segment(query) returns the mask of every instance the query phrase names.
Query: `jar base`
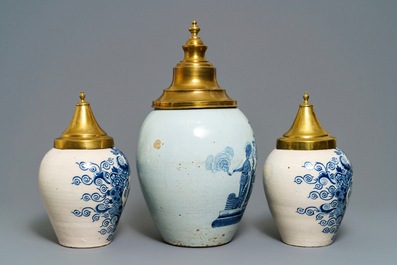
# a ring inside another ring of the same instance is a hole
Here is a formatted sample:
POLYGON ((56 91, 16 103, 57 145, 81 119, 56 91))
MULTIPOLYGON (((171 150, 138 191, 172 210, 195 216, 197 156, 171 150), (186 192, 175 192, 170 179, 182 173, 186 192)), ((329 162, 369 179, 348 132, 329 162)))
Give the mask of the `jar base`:
POLYGON ((282 239, 282 242, 290 246, 296 247, 307 248, 319 248, 328 246, 332 244, 333 244, 334 241, 328 242, 330 241, 318 243, 309 242, 305 242, 287 241, 282 239))
POLYGON ((108 242, 104 244, 86 244, 82 245, 76 244, 67 244, 63 242, 58 242, 59 244, 60 245, 67 248, 78 249, 84 249, 95 248, 99 248, 104 247, 110 244, 112 242, 108 242))
POLYGON ((164 242, 170 245, 178 247, 187 248, 212 248, 222 246, 230 243, 232 240, 225 242, 220 242, 212 244, 187 244, 174 241, 168 241, 164 240, 164 242))

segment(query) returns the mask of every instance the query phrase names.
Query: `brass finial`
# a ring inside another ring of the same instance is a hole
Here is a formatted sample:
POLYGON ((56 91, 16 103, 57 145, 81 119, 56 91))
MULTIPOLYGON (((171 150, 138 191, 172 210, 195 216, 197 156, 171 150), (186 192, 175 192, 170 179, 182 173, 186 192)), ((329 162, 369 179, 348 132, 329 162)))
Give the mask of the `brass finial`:
POLYGON ((190 28, 189 26, 189 31, 190 31, 192 35, 191 37, 196 37, 199 31, 200 31, 200 27, 197 26, 197 21, 193 20, 192 22, 192 26, 190 28))
POLYGON ((82 103, 86 102, 84 101, 86 96, 83 90, 82 92, 81 90, 80 94, 79 98, 80 96, 80 102, 82 103))
POLYGON ((332 136, 326 131, 322 127, 316 117, 313 107, 313 105, 309 103, 309 95, 306 91, 303 96, 304 101, 299 107, 298 112, 294 121, 291 127, 282 137, 277 140, 277 149, 300 150, 312 150, 331 149, 336 148, 336 138, 332 136))
POLYGON ((309 101, 309 95, 307 91, 305 91, 303 97, 304 101, 303 104, 309 104, 308 99, 309 101))
POLYGON ((229 97, 224 89, 219 86, 216 79, 216 69, 211 63, 206 60, 205 55, 207 47, 198 35, 200 29, 197 25, 197 21, 192 21, 192 25, 189 28, 191 35, 183 47, 184 53, 184 59, 175 66, 173 72, 173 79, 172 84, 168 88, 164 90, 162 95, 158 99, 154 100, 152 106, 157 109, 186 109, 209 108, 218 108, 237 107, 237 102, 229 97))
POLYGON ((89 103, 85 101, 85 95, 84 91, 80 91, 80 102, 77 102, 75 112, 70 123, 68 127, 62 134, 62 135, 54 140, 54 148, 61 149, 99 149, 110 148, 114 146, 114 141, 112 137, 108 136, 106 132, 99 126, 95 118, 89 103))

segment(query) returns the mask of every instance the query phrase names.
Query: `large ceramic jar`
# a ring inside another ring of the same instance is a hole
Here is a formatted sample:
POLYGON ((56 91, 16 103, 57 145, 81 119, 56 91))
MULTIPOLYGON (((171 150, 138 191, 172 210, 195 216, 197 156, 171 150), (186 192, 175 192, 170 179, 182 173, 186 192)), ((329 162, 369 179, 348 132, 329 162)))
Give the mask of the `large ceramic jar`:
POLYGON ((277 148, 271 152, 265 162, 263 174, 264 187, 269 207, 282 239, 287 244, 305 247, 317 247, 329 245, 334 241, 347 207, 352 187, 352 166, 343 151, 336 147, 336 139, 330 135, 322 128, 315 115, 312 104, 308 103, 309 95, 305 93, 303 102, 300 106, 295 120, 290 130, 277 140, 277 148))
POLYGON ((84 100, 85 96, 82 92, 70 125, 60 137, 55 139, 53 148, 44 156, 39 169, 39 188, 50 220, 60 244, 67 247, 80 248, 86 248, 104 246, 111 242, 128 196, 129 188, 129 164, 122 152, 114 147, 114 140, 101 129, 95 119, 89 103, 84 100))
POLYGON ((255 176, 256 156, 256 148, 253 132, 246 117, 237 107, 235 101, 228 97, 224 89, 219 87, 216 80, 215 69, 204 57, 206 48, 198 35, 199 28, 193 20, 193 25, 189 29, 192 35, 184 46, 185 58, 174 69, 174 77, 171 86, 165 90, 162 96, 153 102, 154 111, 149 114, 142 125, 139 138, 136 161, 139 179, 145 199, 153 219, 165 242, 173 245, 195 247, 215 246, 225 244, 232 240, 250 197, 255 176))

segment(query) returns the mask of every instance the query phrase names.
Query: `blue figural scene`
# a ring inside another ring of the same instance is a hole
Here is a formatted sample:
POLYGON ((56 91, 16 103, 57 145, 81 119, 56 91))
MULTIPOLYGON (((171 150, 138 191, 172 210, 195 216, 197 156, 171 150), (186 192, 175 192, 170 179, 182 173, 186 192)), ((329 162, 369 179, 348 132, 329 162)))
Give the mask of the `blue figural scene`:
POLYGON ((91 207, 85 207, 81 210, 75 210, 71 212, 77 217, 88 217, 92 214, 92 222, 99 221, 102 217, 102 223, 98 232, 103 235, 109 234, 106 240, 111 241, 112 239, 118 223, 129 192, 129 176, 130 174, 128 162, 126 158, 122 152, 115 148, 111 148, 110 152, 117 157, 113 158, 111 157, 106 160, 102 161, 99 165, 95 163, 82 161, 76 163, 82 171, 88 171, 93 174, 93 178, 85 174, 81 176, 75 176, 72 180, 72 184, 77 186, 81 184, 88 185, 96 185, 98 192, 91 193, 84 193, 81 198, 84 202, 93 201, 98 203, 95 208, 91 207))
POLYGON ((218 218, 212 222, 212 227, 220 227, 235 224, 241 220, 250 196, 255 178, 256 156, 256 148, 254 140, 252 143, 248 143, 245 147, 245 158, 238 167, 230 171, 231 162, 235 153, 231 147, 227 147, 221 152, 214 156, 212 155, 208 156, 206 162, 206 169, 213 172, 220 171, 224 171, 230 176, 237 172, 240 172, 240 185, 238 194, 234 193, 230 193, 226 199, 225 208, 219 212, 218 218))
POLYGON ((297 213, 309 216, 315 215, 316 219, 323 228, 322 232, 333 234, 332 241, 334 239, 342 220, 351 194, 352 182, 352 167, 342 150, 336 149, 335 152, 338 156, 333 158, 325 164, 318 162, 314 163, 310 162, 305 162, 303 166, 304 168, 318 172, 317 178, 310 174, 295 177, 295 183, 300 184, 305 183, 310 185, 314 185, 313 190, 309 193, 308 198, 315 200, 319 199, 325 202, 318 207, 312 206, 301 208, 297 208, 297 213))

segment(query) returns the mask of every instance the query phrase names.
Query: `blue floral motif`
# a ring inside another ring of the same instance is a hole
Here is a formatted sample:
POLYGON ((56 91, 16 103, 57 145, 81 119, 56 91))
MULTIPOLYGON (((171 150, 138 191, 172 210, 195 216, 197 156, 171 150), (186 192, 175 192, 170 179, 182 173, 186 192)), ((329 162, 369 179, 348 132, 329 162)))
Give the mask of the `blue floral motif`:
POLYGON ((208 156, 206 162, 206 169, 213 172, 220 171, 225 171, 230 177, 236 172, 241 172, 240 181, 240 186, 238 194, 232 193, 229 194, 226 200, 226 204, 224 210, 221 210, 217 219, 212 222, 212 227, 218 227, 230 225, 238 223, 242 217, 251 194, 255 177, 256 159, 256 146, 254 140, 252 143, 248 143, 245 147, 246 158, 242 163, 242 165, 230 171, 231 160, 233 159, 234 153, 233 149, 231 147, 227 147, 221 152, 214 156, 212 155, 208 156))
POLYGON ((319 162, 313 163, 308 161, 304 163, 303 167, 310 170, 314 170, 318 172, 317 178, 310 174, 295 177, 295 183, 300 184, 305 183, 310 185, 314 185, 313 190, 309 193, 308 198, 315 200, 319 199, 325 202, 318 207, 310 206, 305 208, 297 207, 297 214, 305 214, 308 216, 315 216, 316 219, 323 228, 322 232, 333 234, 332 241, 334 239, 342 220, 351 194, 352 182, 352 167, 345 155, 339 148, 334 151, 339 157, 334 157, 324 165, 323 163, 319 162))
POLYGON ((102 224, 98 232, 103 235, 109 234, 106 240, 111 241, 112 239, 129 193, 129 178, 130 172, 128 162, 126 158, 122 152, 115 148, 111 148, 110 152, 117 157, 113 158, 111 157, 106 160, 102 161, 99 165, 92 162, 76 162, 76 163, 82 171, 88 171, 94 176, 92 177, 86 174, 79 176, 74 176, 72 179, 72 184, 77 186, 81 184, 89 186, 90 185, 96 185, 98 192, 91 193, 84 193, 81 198, 85 202, 91 201, 99 203, 94 207, 85 207, 81 210, 75 210, 71 212, 78 217, 88 217, 92 214, 91 218, 93 222, 99 221, 102 217, 102 224))

